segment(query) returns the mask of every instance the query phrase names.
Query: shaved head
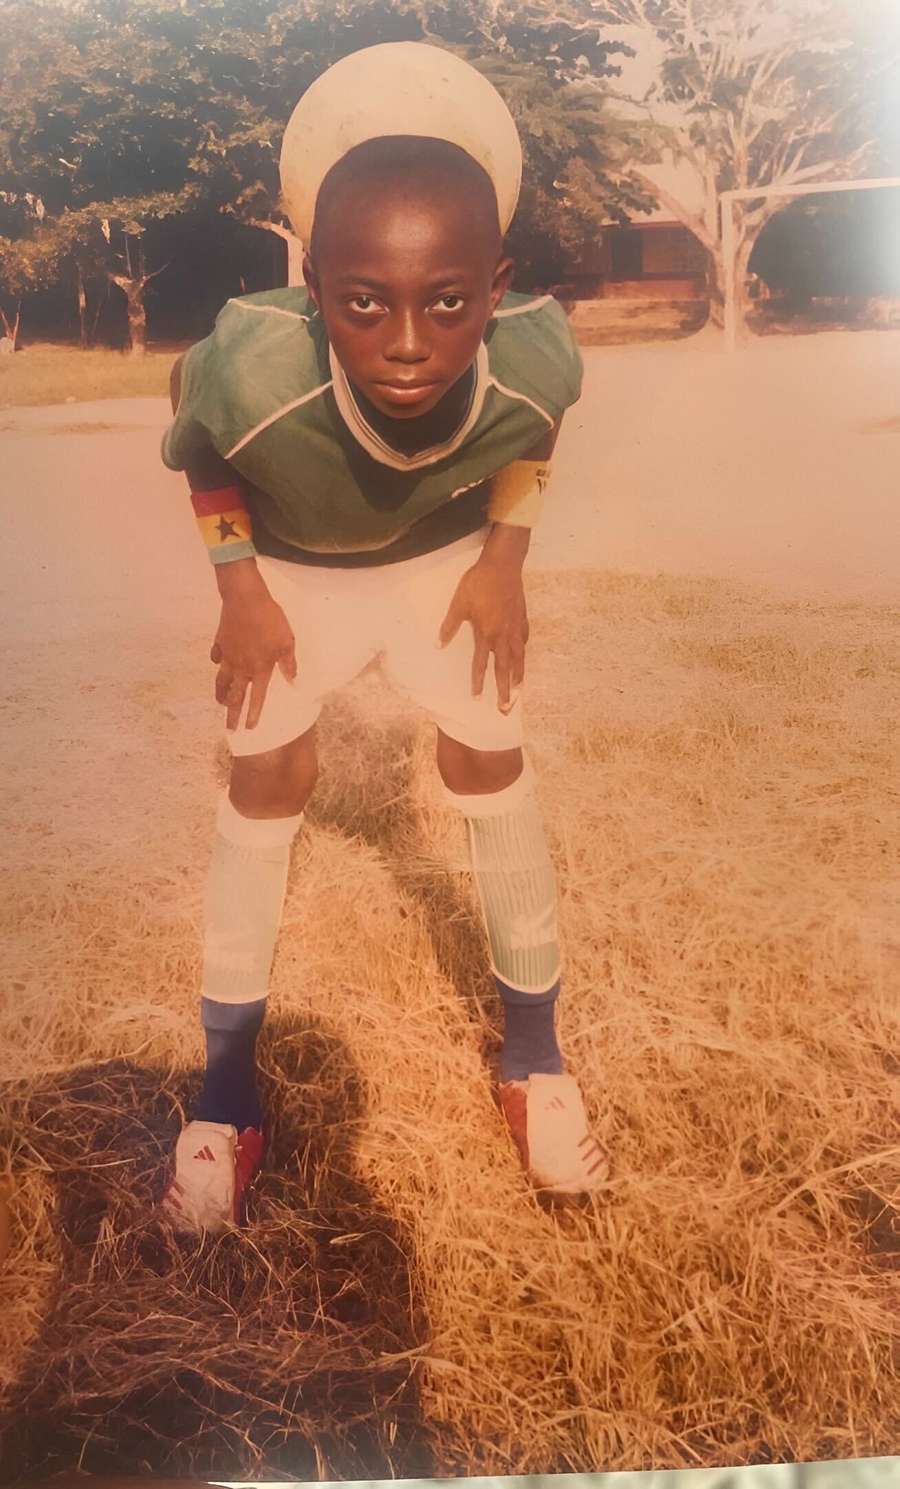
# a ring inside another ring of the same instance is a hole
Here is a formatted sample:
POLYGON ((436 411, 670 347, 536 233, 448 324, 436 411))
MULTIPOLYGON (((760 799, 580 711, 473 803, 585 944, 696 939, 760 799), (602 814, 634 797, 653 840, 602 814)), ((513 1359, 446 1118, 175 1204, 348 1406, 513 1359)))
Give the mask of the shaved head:
POLYGON ((460 147, 438 138, 414 136, 382 136, 353 148, 327 172, 318 194, 310 248, 312 260, 319 260, 331 244, 360 213, 384 209, 396 214, 406 208, 420 212, 429 208, 440 214, 454 213, 471 236, 473 249, 495 262, 503 249, 496 194, 488 173, 460 147))
POLYGON ((433 411, 444 397, 463 406, 470 387, 464 375, 471 372, 487 323, 511 280, 513 260, 501 257, 503 244, 495 187, 486 171, 460 147, 431 137, 391 136, 372 140, 349 151, 325 176, 318 195, 304 277, 324 321, 331 348, 349 379, 376 412, 392 419, 415 418, 433 411))

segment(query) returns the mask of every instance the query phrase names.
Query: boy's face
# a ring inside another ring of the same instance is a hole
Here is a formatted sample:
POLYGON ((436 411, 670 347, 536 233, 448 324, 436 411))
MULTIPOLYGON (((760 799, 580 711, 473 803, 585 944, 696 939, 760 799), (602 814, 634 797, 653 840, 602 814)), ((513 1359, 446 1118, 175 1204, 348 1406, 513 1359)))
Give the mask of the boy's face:
POLYGON ((315 265, 307 254, 303 267, 307 285, 322 315, 331 344, 347 376, 378 410, 399 420, 427 414, 472 364, 488 321, 507 288, 513 269, 512 260, 497 258, 496 232, 485 231, 451 200, 444 203, 393 201, 361 204, 358 211, 344 214, 340 231, 329 230, 325 245, 318 243, 315 265))

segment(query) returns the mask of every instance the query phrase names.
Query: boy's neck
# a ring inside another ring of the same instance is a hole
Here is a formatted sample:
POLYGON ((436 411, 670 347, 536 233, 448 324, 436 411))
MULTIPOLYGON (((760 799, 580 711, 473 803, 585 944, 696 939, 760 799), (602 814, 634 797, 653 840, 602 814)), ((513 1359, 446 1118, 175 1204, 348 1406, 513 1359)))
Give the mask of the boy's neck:
POLYGON ((400 454, 411 455, 452 438, 468 413, 475 384, 475 367, 474 362, 441 399, 435 407, 426 414, 405 419, 394 418, 375 408, 354 383, 350 383, 354 398, 365 419, 381 438, 400 454))

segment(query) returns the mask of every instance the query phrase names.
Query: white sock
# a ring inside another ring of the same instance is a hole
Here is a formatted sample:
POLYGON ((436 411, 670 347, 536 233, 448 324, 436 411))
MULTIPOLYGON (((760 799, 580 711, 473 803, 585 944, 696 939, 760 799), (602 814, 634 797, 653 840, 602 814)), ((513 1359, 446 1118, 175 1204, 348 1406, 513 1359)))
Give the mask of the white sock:
POLYGON ((202 994, 207 998, 230 1004, 248 1003, 265 997, 285 896, 291 844, 302 822, 303 814, 277 819, 250 819, 239 814, 225 792, 219 802, 216 833, 205 898, 205 926, 202 994))
POLYGON ((492 954, 492 970, 510 992, 531 996, 550 993, 560 978, 560 957, 558 939, 556 874, 548 848, 540 808, 534 793, 534 772, 527 758, 521 775, 508 787, 494 794, 462 795, 445 790, 445 800, 466 815, 472 864, 492 954))

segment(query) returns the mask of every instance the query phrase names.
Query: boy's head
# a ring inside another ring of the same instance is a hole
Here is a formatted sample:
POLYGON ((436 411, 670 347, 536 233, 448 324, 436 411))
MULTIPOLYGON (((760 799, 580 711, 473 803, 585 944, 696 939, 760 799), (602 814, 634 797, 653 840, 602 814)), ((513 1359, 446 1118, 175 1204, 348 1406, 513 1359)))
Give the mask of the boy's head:
POLYGON ((399 419, 428 413, 472 363, 490 317, 510 282, 513 265, 504 255, 496 193, 488 173, 465 150, 440 138, 394 135, 372 139, 348 151, 325 175, 316 198, 314 223, 303 273, 324 320, 331 344, 348 377, 378 410, 399 419))

